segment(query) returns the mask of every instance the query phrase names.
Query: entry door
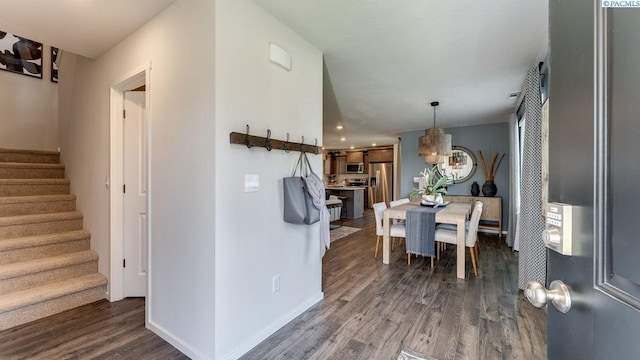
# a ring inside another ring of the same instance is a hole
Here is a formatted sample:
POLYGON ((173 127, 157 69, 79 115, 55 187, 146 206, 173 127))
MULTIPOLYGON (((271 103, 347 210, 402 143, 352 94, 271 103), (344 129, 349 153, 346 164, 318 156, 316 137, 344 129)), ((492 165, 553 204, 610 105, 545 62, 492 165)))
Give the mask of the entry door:
POLYGON ((569 257, 548 251, 548 282, 560 279, 570 287, 573 304, 571 310, 564 315, 549 305, 548 318, 548 359, 640 359, 640 222, 640 97, 640 35, 640 9, 601 9, 601 1, 567 0, 550 0, 550 4, 549 171, 549 201, 569 203, 581 207, 573 237, 578 255, 569 257))
POLYGON ((142 297, 146 296, 148 265, 148 241, 147 188, 148 184, 147 177, 147 123, 145 111, 145 91, 126 91, 124 97, 124 160, 124 185, 123 189, 124 203, 123 221, 124 225, 123 247, 124 251, 124 297, 142 297))

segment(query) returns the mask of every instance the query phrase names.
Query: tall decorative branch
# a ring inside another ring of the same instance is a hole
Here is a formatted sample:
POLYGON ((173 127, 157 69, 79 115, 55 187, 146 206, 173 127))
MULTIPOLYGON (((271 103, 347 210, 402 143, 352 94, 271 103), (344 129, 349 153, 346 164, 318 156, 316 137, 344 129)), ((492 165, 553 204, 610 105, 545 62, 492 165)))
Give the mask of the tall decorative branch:
POLYGON ((499 153, 495 153, 492 157, 490 152, 490 157, 491 161, 490 166, 487 166, 487 163, 481 150, 479 150, 479 155, 481 162, 485 179, 485 181, 494 181, 496 175, 500 165, 505 155, 504 153, 498 160, 499 153))

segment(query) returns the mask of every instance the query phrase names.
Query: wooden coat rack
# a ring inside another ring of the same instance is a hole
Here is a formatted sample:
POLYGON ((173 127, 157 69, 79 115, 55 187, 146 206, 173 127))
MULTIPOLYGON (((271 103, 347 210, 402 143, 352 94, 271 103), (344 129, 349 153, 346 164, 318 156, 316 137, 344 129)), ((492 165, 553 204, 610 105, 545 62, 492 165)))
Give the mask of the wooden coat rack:
POLYGON ((247 148, 251 148, 255 146, 262 147, 269 151, 276 149, 283 150, 286 152, 294 151, 318 154, 320 153, 320 146, 317 145, 317 138, 315 145, 304 144, 304 136, 301 143, 289 142, 289 135, 287 132, 287 140, 285 141, 271 138, 271 130, 267 129, 267 137, 256 136, 249 134, 249 125, 246 125, 246 133, 230 132, 230 143, 233 144, 245 145, 247 148))

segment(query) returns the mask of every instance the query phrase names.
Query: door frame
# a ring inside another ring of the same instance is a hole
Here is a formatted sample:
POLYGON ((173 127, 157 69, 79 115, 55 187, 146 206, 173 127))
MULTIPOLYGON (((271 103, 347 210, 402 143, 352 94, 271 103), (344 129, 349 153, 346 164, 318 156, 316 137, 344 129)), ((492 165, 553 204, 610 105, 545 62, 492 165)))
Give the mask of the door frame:
POLYGON ((112 302, 124 299, 124 273, 122 264, 124 257, 123 237, 124 229, 124 203, 122 193, 124 181, 124 128, 123 124, 124 92, 142 85, 146 87, 145 95, 147 123, 147 174, 147 187, 148 191, 147 204, 147 215, 149 220, 147 224, 148 244, 147 262, 148 266, 147 287, 147 299, 150 293, 149 288, 151 273, 150 253, 151 249, 151 213, 150 209, 151 177, 151 137, 150 84, 151 60, 121 76, 110 85, 110 173, 108 182, 110 195, 110 262, 108 298, 112 302))

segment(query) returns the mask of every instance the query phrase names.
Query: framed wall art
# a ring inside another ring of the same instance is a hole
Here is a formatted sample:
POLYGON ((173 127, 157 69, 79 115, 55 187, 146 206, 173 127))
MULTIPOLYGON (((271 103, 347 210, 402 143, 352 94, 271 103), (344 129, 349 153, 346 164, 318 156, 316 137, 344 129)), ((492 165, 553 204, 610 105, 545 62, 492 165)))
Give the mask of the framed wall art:
POLYGON ((42 43, 37 42, 15 35, 0 31, 0 69, 7 71, 34 77, 42 79, 42 51, 43 47, 42 43))
POLYGON ((58 61, 59 49, 55 47, 51 47, 51 81, 55 83, 59 82, 58 81, 58 61))

